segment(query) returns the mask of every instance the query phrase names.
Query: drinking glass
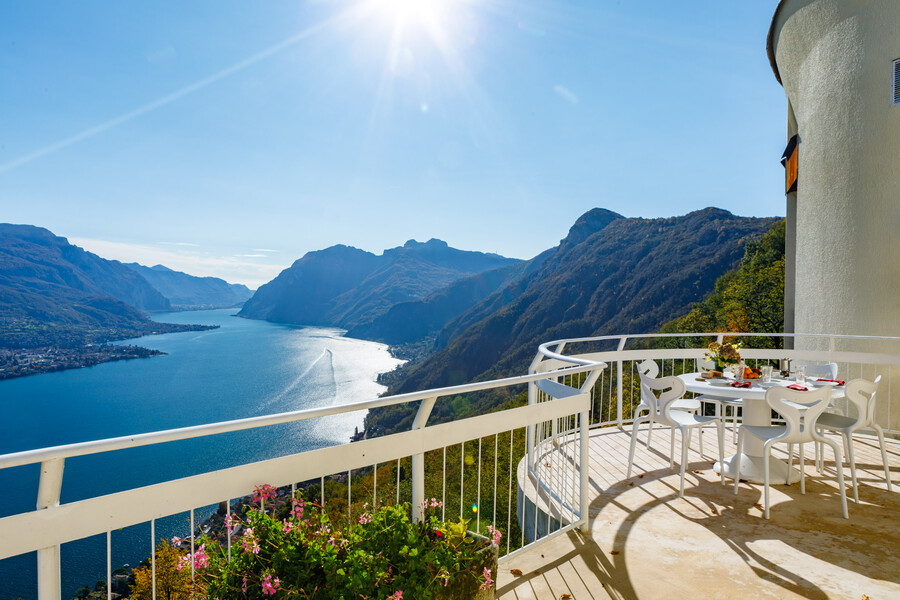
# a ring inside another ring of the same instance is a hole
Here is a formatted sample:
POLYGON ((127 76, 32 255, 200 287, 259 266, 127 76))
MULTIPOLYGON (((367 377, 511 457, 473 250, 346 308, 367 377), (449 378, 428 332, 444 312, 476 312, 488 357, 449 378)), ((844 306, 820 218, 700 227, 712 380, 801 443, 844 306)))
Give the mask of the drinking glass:
POLYGON ((798 383, 804 383, 806 378, 806 374, 805 365, 795 365, 795 381, 798 383))
POLYGON ((767 383, 771 381, 773 370, 772 365, 763 365, 761 368, 761 377, 762 381, 767 383))

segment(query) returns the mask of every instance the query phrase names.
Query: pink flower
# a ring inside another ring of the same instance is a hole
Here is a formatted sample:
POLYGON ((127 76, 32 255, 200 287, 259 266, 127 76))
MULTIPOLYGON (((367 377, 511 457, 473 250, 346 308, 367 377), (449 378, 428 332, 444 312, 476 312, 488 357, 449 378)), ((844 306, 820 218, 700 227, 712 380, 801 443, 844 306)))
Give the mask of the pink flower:
POLYGON ((196 551, 193 556, 194 562, 194 568, 197 569, 205 568, 209 566, 209 559, 208 555, 205 551, 205 544, 201 544, 199 548, 196 551))
POLYGON ((491 538, 493 546, 498 546, 500 540, 502 536, 502 533, 491 525, 488 525, 487 528, 489 533, 489 537, 491 538))
POLYGON ((177 570, 180 571, 189 565, 191 561, 191 554, 187 554, 180 557, 176 566, 177 570))
POLYGON ((180 537, 175 536, 171 538, 171 544, 175 547, 181 547, 183 541, 180 537))
POLYGON ((284 519, 283 521, 283 525, 282 530, 284 533, 289 533, 292 531, 293 527, 293 522, 289 521, 288 519, 284 519))
POLYGON ((254 554, 258 554, 260 550, 258 541, 254 536, 253 528, 247 528, 244 533, 241 540, 242 545, 244 552, 251 552, 254 554))
POLYGON ((490 590, 494 582, 491 576, 492 572, 490 568, 485 567, 483 573, 485 580, 480 586, 478 590, 490 590))
POLYGON ((242 581, 242 590, 245 594, 247 590, 247 579, 246 575, 244 575, 242 581))
POLYGON ((359 524, 363 525, 369 523, 371 523, 373 519, 372 515, 368 513, 363 513, 359 518, 359 524))
POLYGON ((229 534, 232 534, 237 527, 238 527, 240 523, 240 519, 235 517, 229 513, 225 518, 225 524, 229 534))
POLYGON ((262 584, 262 590, 264 594, 270 595, 274 595, 280 586, 280 581, 278 577, 273 578, 271 574, 267 574, 263 577, 262 584))
POLYGON ((268 499, 273 498, 277 495, 277 489, 268 484, 263 484, 255 487, 252 499, 255 502, 263 502, 268 499))
POLYGON ((387 597, 387 600, 402 600, 403 596, 403 592, 402 590, 398 590, 393 594, 387 597))
POLYGON ((293 507, 292 508, 292 514, 295 519, 299 522, 303 519, 305 503, 301 500, 296 500, 298 499, 294 498, 292 500, 293 507))

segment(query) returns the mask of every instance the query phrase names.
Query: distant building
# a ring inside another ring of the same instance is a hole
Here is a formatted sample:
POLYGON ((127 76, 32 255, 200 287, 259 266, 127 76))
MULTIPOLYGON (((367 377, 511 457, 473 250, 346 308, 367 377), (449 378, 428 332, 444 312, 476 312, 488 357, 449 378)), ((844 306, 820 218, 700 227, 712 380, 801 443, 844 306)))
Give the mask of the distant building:
POLYGON ((787 98, 788 150, 785 157, 787 180, 787 261, 785 291, 785 328, 788 332, 900 336, 900 0, 780 0, 769 31, 768 53, 775 75, 784 88, 787 98))

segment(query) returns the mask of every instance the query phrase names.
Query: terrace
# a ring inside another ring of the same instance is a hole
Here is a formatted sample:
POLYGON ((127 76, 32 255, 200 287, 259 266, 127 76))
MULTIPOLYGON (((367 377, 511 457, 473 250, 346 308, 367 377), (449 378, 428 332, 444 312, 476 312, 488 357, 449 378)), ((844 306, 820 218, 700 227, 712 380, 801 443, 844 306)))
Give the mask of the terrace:
MULTIPOLYGON (((711 469, 718 452, 714 433, 691 444, 684 498, 678 498, 678 472, 669 469, 669 429, 658 427, 648 449, 643 425, 631 479, 626 478, 632 411, 638 403, 636 364, 651 357, 664 375, 691 372, 713 333, 669 336, 621 336, 552 342, 541 347, 528 375, 383 398, 372 401, 0 456, 0 468, 41 463, 37 510, 0 519, 0 559, 37 550, 39 598, 61 598, 60 545, 91 536, 106 535, 107 581, 111 581, 113 530, 149 522, 153 541, 156 522, 170 515, 187 514, 194 523, 194 510, 247 496, 257 484, 296 487, 318 482, 325 501, 326 478, 341 489, 349 519, 356 504, 409 502, 417 518, 425 497, 442 498, 446 516, 469 515, 472 504, 480 509, 470 526, 479 531, 491 523, 503 532, 497 592, 499 598, 677 597, 701 593, 714 597, 884 597, 900 593, 900 536, 892 526, 900 500, 896 479, 900 469, 900 400, 893 378, 900 366, 900 338, 789 335, 786 349, 780 336, 744 335, 743 357, 751 364, 787 358, 839 365, 840 379, 882 377, 876 418, 888 434, 888 455, 896 484, 888 492, 876 438, 856 435, 859 504, 853 502, 846 468, 850 520, 842 519, 833 460, 828 452, 822 475, 813 467, 813 448, 806 448, 807 492, 801 496, 799 485, 772 485, 772 519, 765 520, 760 509, 762 485, 741 484, 738 496, 711 469), (410 431, 329 448, 295 454, 85 500, 59 505, 64 462, 85 455, 266 427, 345 412, 418 402, 417 412, 410 431), (427 424, 433 408, 443 398, 503 388, 528 391, 528 405, 440 424, 427 424)), ((730 432, 726 432, 726 455, 733 451, 730 432)), ((775 457, 784 457, 784 446, 776 446, 775 457)))

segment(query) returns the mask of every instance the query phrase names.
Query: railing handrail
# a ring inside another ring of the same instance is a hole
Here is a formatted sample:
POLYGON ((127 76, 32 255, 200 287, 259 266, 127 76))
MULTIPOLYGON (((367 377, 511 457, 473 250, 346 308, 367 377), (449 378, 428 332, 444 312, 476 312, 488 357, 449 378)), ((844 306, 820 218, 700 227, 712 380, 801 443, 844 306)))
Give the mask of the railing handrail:
POLYGON ((562 344, 649 338, 697 337, 716 337, 720 336, 735 337, 780 337, 791 338, 806 337, 834 339, 873 340, 879 340, 900 341, 900 337, 894 336, 878 336, 820 333, 776 333, 754 332, 690 332, 688 333, 654 333, 632 334, 614 334, 602 336, 596 336, 577 338, 567 338, 545 342, 540 345, 538 353, 550 358, 572 362, 578 361, 576 357, 559 354, 550 350, 550 346, 562 344))
POLYGON ((511 386, 559 376, 572 375, 590 371, 604 364, 599 362, 579 360, 578 365, 552 372, 532 374, 406 393, 365 401, 312 409, 304 409, 282 413, 138 434, 23 451, 0 455, 0 469, 8 468, 54 460, 195 438, 300 421, 351 412, 401 404, 446 396, 511 386))

